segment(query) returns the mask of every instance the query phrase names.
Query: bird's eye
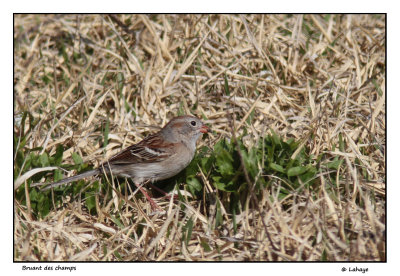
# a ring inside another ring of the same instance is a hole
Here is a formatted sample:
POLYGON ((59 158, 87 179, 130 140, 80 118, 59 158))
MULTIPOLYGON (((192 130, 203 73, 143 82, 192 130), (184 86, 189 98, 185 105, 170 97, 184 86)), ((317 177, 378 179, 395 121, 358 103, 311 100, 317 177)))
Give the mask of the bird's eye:
POLYGON ((194 121, 192 121, 190 122, 192 126, 196 126, 196 122, 194 121))

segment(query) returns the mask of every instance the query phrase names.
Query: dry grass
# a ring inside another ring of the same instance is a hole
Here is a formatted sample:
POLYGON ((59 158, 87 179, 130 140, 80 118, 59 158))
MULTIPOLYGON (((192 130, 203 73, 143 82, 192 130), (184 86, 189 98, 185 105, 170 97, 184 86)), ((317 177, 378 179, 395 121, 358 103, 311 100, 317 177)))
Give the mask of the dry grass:
MULTIPOLYGON (((43 147, 38 153, 54 154, 58 145, 64 145, 63 163, 73 163, 71 154, 75 152, 94 165, 155 130, 150 125, 163 125, 171 118, 181 113, 192 114, 204 118, 214 131, 200 143, 212 148, 219 139, 232 136, 231 124, 233 120, 237 137, 246 131, 243 141, 250 148, 271 129, 284 138, 295 137, 315 156, 324 153, 331 157, 340 156, 344 161, 337 174, 337 184, 334 190, 326 190, 327 177, 320 173, 320 188, 317 193, 305 190, 282 198, 278 197, 280 182, 264 192, 256 208, 251 203, 244 207, 234 223, 230 214, 222 208, 223 225, 216 227, 216 204, 226 195, 216 189, 205 171, 200 177, 205 188, 205 197, 216 196, 217 203, 206 200, 191 200, 184 210, 179 204, 163 199, 156 199, 165 212, 152 212, 149 203, 138 197, 125 198, 115 193, 110 201, 96 195, 96 215, 92 215, 85 207, 83 198, 66 199, 64 206, 54 206, 48 216, 40 218, 32 212, 27 191, 26 202, 15 200, 14 260, 20 261, 50 260, 59 261, 151 261, 282 261, 322 260, 339 261, 382 261, 386 259, 385 228, 385 16, 381 15, 145 15, 16 15, 14 30, 15 135, 19 135, 21 111, 29 111, 38 123, 28 136, 25 148, 43 147), (109 142, 105 149, 100 142, 107 120, 110 128, 109 142), (185 241, 191 224, 193 229, 189 240, 185 241), (341 143, 345 148, 332 147, 341 143)), ((22 172, 17 172, 15 178, 20 177, 22 172)))

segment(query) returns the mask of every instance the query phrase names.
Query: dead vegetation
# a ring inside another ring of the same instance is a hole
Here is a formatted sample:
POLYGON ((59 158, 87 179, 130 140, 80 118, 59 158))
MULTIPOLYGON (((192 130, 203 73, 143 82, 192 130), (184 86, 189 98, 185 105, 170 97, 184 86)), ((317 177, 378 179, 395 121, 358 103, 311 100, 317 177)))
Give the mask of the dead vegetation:
MULTIPOLYGON (((303 189, 285 196, 280 195, 281 182, 278 178, 257 200, 257 207, 249 197, 234 218, 220 203, 228 199, 227 193, 217 190, 210 175, 200 170, 199 177, 204 188, 203 199, 189 199, 185 204, 159 198, 155 199, 165 212, 153 212, 148 202, 137 196, 124 197, 117 193, 107 197, 100 193, 95 195, 95 215, 86 208, 87 194, 65 195, 64 205, 52 206, 50 213, 43 218, 34 212, 30 202, 31 192, 27 180, 21 182, 24 198, 15 197, 14 260, 19 261, 270 261, 385 261, 385 77, 385 15, 201 15, 15 15, 14 36, 14 130, 15 144, 19 144, 25 134, 26 143, 22 149, 35 149, 34 154, 55 154, 58 145, 64 145, 63 164, 73 164, 73 152, 94 165, 145 136, 178 114, 191 114, 204 118, 214 131, 200 142, 212 149, 216 142, 225 137, 232 138, 232 130, 250 149, 272 130, 284 139, 295 138, 316 158, 322 155, 342 160, 332 183, 326 172, 318 175, 319 188, 303 189), (29 112, 36 126, 30 130, 28 120, 21 127, 21 118, 24 111, 29 112), (101 141, 108 126, 108 144, 104 146, 101 141)), ((27 171, 14 169, 14 179, 20 178, 27 171)))

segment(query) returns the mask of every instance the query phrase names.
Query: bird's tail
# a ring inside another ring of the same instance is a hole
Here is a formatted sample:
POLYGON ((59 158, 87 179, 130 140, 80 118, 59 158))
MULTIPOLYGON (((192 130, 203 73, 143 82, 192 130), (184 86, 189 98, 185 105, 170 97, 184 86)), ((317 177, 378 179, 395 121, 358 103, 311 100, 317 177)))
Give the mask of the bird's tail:
MULTIPOLYGON (((99 174, 101 172, 97 169, 95 169, 77 175, 63 179, 57 182, 51 183, 49 185, 42 189, 43 191, 60 186, 64 184, 71 183, 69 182, 77 181, 84 178, 99 174)), ((36 183, 32 185, 30 186, 32 187, 37 186, 48 185, 45 183, 36 183)))

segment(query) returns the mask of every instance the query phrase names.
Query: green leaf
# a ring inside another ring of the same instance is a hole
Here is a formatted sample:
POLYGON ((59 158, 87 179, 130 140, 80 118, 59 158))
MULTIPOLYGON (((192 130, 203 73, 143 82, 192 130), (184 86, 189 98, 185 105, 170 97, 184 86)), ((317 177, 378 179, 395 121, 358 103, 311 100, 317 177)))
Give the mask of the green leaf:
POLYGON ((343 138, 342 133, 339 133, 339 149, 341 152, 345 152, 345 146, 343 138))
POLYGON ((225 74, 224 79, 224 86, 225 94, 228 96, 230 96, 229 86, 227 78, 227 74, 225 74))
POLYGON ((376 79, 372 79, 372 82, 375 87, 376 91, 378 92, 379 96, 382 96, 383 95, 383 91, 382 91, 380 86, 376 81, 376 79))
POLYGON ((186 230, 187 230, 186 235, 186 245, 188 245, 191 238, 193 226, 193 222, 192 218, 189 218, 189 219, 185 226, 186 230))
POLYGON ((29 193, 30 200, 33 201, 38 201, 39 199, 39 194, 37 190, 38 189, 32 189, 29 193))
POLYGON ((273 145, 277 146, 281 146, 281 139, 276 133, 272 131, 272 138, 271 136, 273 144, 273 145))
POLYGON ((342 163, 343 163, 343 159, 339 159, 338 157, 335 157, 335 159, 327 164, 327 168, 330 169, 332 169, 337 170, 342 163))
POLYGON ((317 169, 313 167, 310 167, 304 174, 300 175, 299 176, 300 180, 301 178, 301 182, 306 184, 309 185, 313 184, 314 182, 317 171, 317 169))
POLYGON ((233 228, 235 235, 237 232, 237 227, 236 216, 236 212, 235 208, 233 208, 232 213, 232 218, 233 228))
POLYGON ((49 158, 47 154, 48 153, 42 153, 44 154, 40 155, 39 160, 42 167, 50 166, 49 165, 49 158))
POLYGON ((200 239, 201 243, 200 241, 202 247, 203 247, 205 252, 209 252, 212 251, 212 250, 208 243, 207 244, 208 240, 209 239, 201 238, 200 239))
POLYGON ((270 163, 269 166, 270 168, 276 171, 283 173, 285 173, 285 171, 283 167, 282 166, 275 163, 270 163))
POLYGON ((216 228, 221 225, 223 225, 223 219, 221 209, 220 202, 221 201, 217 200, 216 204, 217 212, 216 210, 215 221, 215 228, 216 228))
POLYGON ((50 202, 49 198, 42 193, 41 193, 39 197, 38 204, 38 210, 41 217, 45 217, 50 211, 50 202))
POLYGON ((74 153, 76 152, 72 153, 72 158, 75 164, 78 165, 82 164, 83 162, 82 158, 76 153, 74 153))
POLYGON ((216 163, 217 171, 223 176, 230 176, 234 174, 233 163, 232 165, 233 159, 230 153, 224 149, 222 149, 216 154, 218 154, 216 157, 216 163))
POLYGON ((63 177, 62 173, 60 169, 56 169, 54 172, 54 181, 58 181, 62 179, 63 177))
POLYGON ((301 175, 302 174, 307 171, 307 167, 301 166, 296 166, 298 167, 293 167, 289 169, 287 173, 288 177, 301 175))
POLYGON ((186 111, 185 113, 183 102, 180 102, 179 108, 178 111, 178 116, 182 116, 185 115, 186 111))
POLYGON ((236 189, 235 188, 234 183, 232 180, 228 181, 226 181, 220 176, 212 176, 213 181, 213 185, 219 190, 225 191, 228 192, 235 192, 238 190, 236 189))
POLYGON ((246 149, 240 150, 242 156, 247 170, 252 177, 255 177, 258 173, 258 167, 257 162, 258 164, 257 150, 256 148, 252 148, 247 151, 246 149))
POLYGON ((246 122, 250 125, 252 122, 254 118, 255 113, 255 109, 253 109, 250 114, 246 120, 246 122))
POLYGON ((193 177, 189 177, 186 182, 187 182, 188 186, 188 188, 191 194, 196 194, 196 193, 201 191, 202 190, 202 186, 200 182, 197 178, 193 177))
POLYGON ((123 259, 119 253, 117 252, 119 251, 114 251, 114 253, 113 253, 117 259, 121 260, 122 262, 123 259))
POLYGON ((110 215, 110 216, 115 224, 120 228, 123 229, 124 227, 123 223, 117 218, 111 214, 110 215))
POLYGON ((62 161, 63 153, 64 149, 62 145, 61 144, 57 146, 56 152, 54 156, 54 164, 58 166, 61 165, 62 161))
POLYGON ((215 161, 215 157, 213 156, 209 156, 211 157, 205 157, 200 160, 201 167, 203 171, 203 172, 207 172, 210 171, 211 168, 215 161))
MULTIPOLYGON (((24 135, 25 135, 25 122, 28 115, 28 112, 27 111, 23 112, 23 113, 20 125, 21 127, 21 134, 24 135)), ((24 146, 20 146, 21 149, 24 146)), ((27 136, 22 136, 25 137, 27 136)))
POLYGON ((104 129, 104 141, 103 145, 104 143, 103 147, 106 148, 108 144, 109 128, 109 121, 108 118, 104 129))
MULTIPOLYGON (((85 193, 86 201, 85 199, 86 206, 90 212, 93 210, 95 210, 96 204, 94 195, 90 192, 86 192, 88 193, 85 193)), ((75 184, 74 187, 76 186, 75 184)))

